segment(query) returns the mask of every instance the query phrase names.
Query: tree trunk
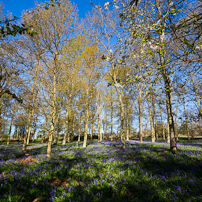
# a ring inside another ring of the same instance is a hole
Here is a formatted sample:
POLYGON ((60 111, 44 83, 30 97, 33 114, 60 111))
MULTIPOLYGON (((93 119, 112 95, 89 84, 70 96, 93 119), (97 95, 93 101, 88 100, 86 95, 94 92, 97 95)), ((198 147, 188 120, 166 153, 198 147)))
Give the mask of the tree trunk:
POLYGON ((169 123, 169 119, 167 115, 167 143, 170 143, 170 133, 169 130, 170 132, 169 123))
POLYGON ((151 131, 151 141, 154 142, 155 142, 155 133, 153 123, 152 111, 151 106, 150 97, 148 93, 148 97, 147 100, 148 98, 149 110, 150 121, 151 131))
POLYGON ((129 131, 130 136, 131 135, 132 127, 131 128, 132 124, 132 119, 130 120, 129 131))
MULTIPOLYGON (((57 131, 54 137, 54 139, 53 143, 57 145, 59 136, 59 125, 60 119, 58 116, 57 121, 57 126, 56 131, 57 131)), ((59 116, 60 116, 60 115, 59 114, 59 116)))
POLYGON ((139 131, 140 143, 144 142, 143 141, 142 132, 142 110, 141 106, 142 100, 142 92, 140 88, 139 90, 139 98, 138 102, 139 106, 139 131))
POLYGON ((73 115, 72 124, 72 141, 74 139, 75 129, 75 119, 73 115))
POLYGON ((165 130, 163 120, 162 122, 162 134, 164 141, 165 139, 165 130))
MULTIPOLYGON (((159 54, 160 61, 161 67, 161 73, 163 77, 165 85, 166 97, 166 103, 167 115, 169 126, 170 144, 170 148, 171 150, 175 150, 177 149, 176 144, 175 133, 173 115, 172 105, 171 96, 171 87, 170 83, 169 74, 165 66, 165 62, 164 53, 166 51, 164 46, 165 40, 165 31, 163 28, 159 36, 160 42, 163 45, 160 47, 159 54)), ((161 17, 161 11, 159 5, 156 3, 158 10, 159 17, 161 17)), ((166 23, 162 21, 161 20, 163 26, 166 27, 166 23)))
POLYGON ((91 119, 91 140, 93 140, 93 119, 91 119))
POLYGON ((31 111, 29 111, 27 123, 25 135, 23 144, 22 151, 25 152, 26 150, 27 143, 28 133, 30 129, 31 123, 31 118, 32 114, 31 111))
POLYGON ((200 103, 200 101, 197 89, 192 77, 191 75, 191 78, 193 89, 196 95, 196 99, 198 104, 199 110, 199 114, 202 119, 202 111, 200 103))
POLYGON ((57 144, 58 143, 60 128, 61 114, 61 109, 58 110, 57 121, 57 132, 54 138, 54 144, 57 144))
MULTIPOLYGON (((107 122, 108 124, 107 116, 107 108, 105 105, 105 119, 104 123, 106 124, 103 124, 103 141, 105 138, 105 134, 107 134, 107 133, 108 129, 107 131, 108 127, 108 126, 107 122)), ((106 137, 107 139, 107 136, 106 137)))
POLYGON ((67 127, 67 141, 69 144, 70 140, 70 126, 71 118, 70 120, 71 115, 69 111, 69 119, 67 127))
POLYGON ((55 130, 55 126, 56 112, 56 76, 54 71, 53 80, 53 91, 52 95, 53 95, 52 105, 51 112, 52 110, 51 117, 51 126, 49 134, 49 137, 47 151, 47 157, 50 158, 51 158, 51 148, 54 134, 55 130))
POLYGON ((112 91, 112 86, 111 88, 111 142, 113 139, 113 99, 112 94, 113 96, 112 91))
POLYGON ((102 137, 103 134, 102 129, 102 118, 101 105, 100 108, 100 143, 103 139, 103 135, 102 137))
POLYGON ((10 142, 11 132, 12 125, 13 119, 13 118, 12 116, 11 120, 9 132, 7 140, 7 144, 8 146, 10 142))
POLYGON ((89 114, 89 110, 87 108, 86 113, 86 119, 84 133, 84 138, 83 147, 86 148, 87 146, 87 134, 88 126, 88 122, 89 116, 88 118, 89 114))
POLYGON ((177 149, 176 145, 175 132, 174 126, 173 113, 172 109, 171 94, 169 78, 168 78, 165 73, 164 76, 165 85, 166 93, 166 101, 167 115, 169 127, 170 146, 171 151, 172 150, 176 150, 177 149))
POLYGON ((54 139, 54 144, 56 144, 57 146, 59 134, 59 130, 57 128, 57 132, 54 139))
MULTIPOLYGON (((176 141, 178 141, 178 137, 177 126, 177 118, 178 106, 176 104, 176 108, 175 121, 175 131, 176 141)), ((177 104, 177 101, 176 102, 177 104)))
POLYGON ((67 134, 69 129, 68 127, 69 125, 69 108, 67 108, 66 114, 66 118, 65 125, 66 125, 65 129, 64 136, 62 144, 63 146, 66 145, 67 138, 67 134))
POLYGON ((34 79, 32 84, 31 93, 30 91, 31 95, 31 101, 29 107, 28 117, 26 129, 25 140, 24 139, 23 149, 21 150, 26 151, 26 143, 28 146, 30 138, 31 126, 33 116, 34 112, 33 106, 34 104, 34 98, 35 96, 36 98, 36 94, 34 97, 34 92, 35 87, 37 84, 37 77, 39 62, 39 58, 37 61, 35 72, 34 79))
POLYGON ((185 117, 186 123, 186 127, 188 140, 190 140, 189 128, 188 121, 188 117, 186 108, 185 103, 184 90, 183 91, 183 102, 185 117))
POLYGON ((16 139, 19 140, 19 130, 17 126, 17 132, 16 130, 17 135, 16 133, 16 139))
POLYGON ((53 135, 54 128, 52 124, 51 123, 51 128, 48 135, 49 135, 48 142, 47 153, 47 157, 50 158, 51 158, 51 149, 52 145, 53 135))
POLYGON ((126 140, 129 141, 129 120, 127 116, 126 123, 126 129, 127 127, 126 132, 126 140))
MULTIPOLYGON (((30 137, 31 131, 31 122, 29 126, 28 129, 27 141, 27 145, 29 145, 30 137)), ((31 121, 32 123, 33 118, 34 110, 33 108, 31 111, 31 121)), ((34 125, 36 126, 36 122, 34 125)))
MULTIPOLYGON (((27 143, 25 144, 29 145, 30 138, 31 130, 31 123, 30 126, 28 128, 27 143)), ((33 115, 33 109, 32 112, 31 119, 32 121, 33 115)))
POLYGON ((89 114, 89 110, 88 95, 88 90, 87 88, 86 96, 87 100, 86 101, 86 118, 85 125, 84 134, 84 138, 83 147, 86 148, 87 146, 87 132, 88 128, 89 114))
POLYGON ((158 140, 158 136, 157 125, 156 114, 156 110, 154 98, 154 95, 152 95, 152 99, 153 113, 153 124, 155 133, 155 137, 157 141, 158 140))
POLYGON ((79 125, 78 138, 78 142, 80 142, 81 137, 80 139, 81 133, 81 114, 79 117, 79 125))
POLYGON ((1 138, 1 142, 3 142, 3 138, 2 129, 2 101, 0 98, 0 132, 1 138))
POLYGON ((47 116, 45 116, 45 119, 43 132, 43 136, 41 140, 41 142, 42 144, 45 138, 46 132, 47 120, 47 116))
POLYGON ((98 113, 98 115, 98 143, 100 140, 100 125, 99 118, 100 120, 99 115, 98 113))
POLYGON ((126 140, 129 141, 129 112, 128 99, 126 102, 126 140))
MULTIPOLYGON (((62 144, 63 146, 66 145, 66 142, 69 142, 69 138, 70 140, 69 135, 69 126, 70 122, 69 124, 70 115, 70 111, 69 102, 68 104, 66 114, 65 126, 65 130, 62 144)), ((69 99, 71 100, 71 95, 69 99)))
POLYGON ((159 104, 160 114, 161 118, 162 130, 162 134, 164 141, 165 139, 165 132, 163 120, 161 108, 160 103, 159 104))
POLYGON ((124 107, 122 98, 121 93, 119 90, 118 85, 116 78, 116 77, 115 73, 113 77, 115 85, 115 86, 118 96, 120 107, 121 114, 120 112, 121 120, 121 129, 120 133, 121 139, 123 145, 122 146, 124 150, 126 146, 125 138, 124 123, 124 107))

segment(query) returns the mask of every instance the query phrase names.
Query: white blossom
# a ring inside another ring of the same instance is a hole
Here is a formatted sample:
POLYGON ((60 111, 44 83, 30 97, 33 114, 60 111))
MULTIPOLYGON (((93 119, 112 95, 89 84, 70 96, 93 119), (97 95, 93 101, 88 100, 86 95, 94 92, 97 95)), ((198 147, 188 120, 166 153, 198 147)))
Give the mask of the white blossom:
POLYGON ((95 5, 96 10, 97 9, 101 9, 101 6, 99 5, 95 5))
POLYGON ((198 45, 194 48, 197 50, 202 50, 202 45, 198 45))
POLYGON ((117 87, 119 87, 123 88, 123 86, 119 83, 114 85, 117 87))
POLYGON ((110 2, 106 2, 105 4, 104 2, 104 6, 106 6, 110 5, 110 2))
POLYGON ((110 61, 110 57, 108 55, 106 59, 108 61, 110 61))
POLYGON ((150 48, 153 50, 158 50, 158 46, 154 45, 150 45, 150 48))
POLYGON ((173 1, 169 3, 169 6, 173 6, 173 1))
POLYGON ((164 31, 160 37, 161 41, 164 41, 165 39, 165 34, 164 31))

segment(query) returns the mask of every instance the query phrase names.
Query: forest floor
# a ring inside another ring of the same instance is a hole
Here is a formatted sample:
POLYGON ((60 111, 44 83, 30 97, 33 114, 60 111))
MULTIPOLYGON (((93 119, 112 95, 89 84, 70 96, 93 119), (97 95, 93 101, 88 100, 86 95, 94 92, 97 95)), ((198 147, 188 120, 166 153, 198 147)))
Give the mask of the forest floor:
POLYGON ((178 150, 173 152, 169 150, 169 144, 165 143, 157 143, 145 142, 141 144, 136 140, 131 140, 127 142, 127 149, 122 149, 121 142, 105 140, 101 142, 90 141, 87 148, 82 148, 81 142, 78 149, 75 142, 69 143, 65 146, 57 145, 53 145, 51 159, 46 158, 46 153, 47 143, 42 144, 32 143, 27 147, 27 153, 21 152, 22 144, 18 143, 11 143, 10 145, 0 144, 0 201, 24 202, 51 201, 59 202, 64 201, 86 202, 89 201, 96 202, 100 201, 107 202, 124 202, 153 201, 157 202, 170 201, 202 201, 202 146, 201 141, 191 143, 185 141, 178 144, 178 150))

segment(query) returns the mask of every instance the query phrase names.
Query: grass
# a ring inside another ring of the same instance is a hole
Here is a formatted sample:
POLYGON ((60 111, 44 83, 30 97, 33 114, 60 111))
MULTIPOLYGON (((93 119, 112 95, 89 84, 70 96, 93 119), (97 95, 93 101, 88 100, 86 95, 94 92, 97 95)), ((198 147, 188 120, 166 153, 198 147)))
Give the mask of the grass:
POLYGON ((167 143, 148 143, 138 144, 135 140, 129 141, 125 150, 121 149, 121 142, 111 142, 106 140, 100 143, 93 142, 86 148, 76 148, 74 143, 69 143, 64 147, 57 145, 53 145, 53 150, 52 158, 47 159, 45 155, 46 151, 46 144, 31 144, 26 152, 32 155, 24 156, 21 151, 21 144, 13 144, 8 146, 0 145, 0 149, 1 155, 0 160, 0 197, 2 202, 13 201, 18 202, 25 201, 53 201, 57 202, 64 201, 73 201, 77 202, 82 201, 91 201, 95 202, 100 201, 116 202, 133 201, 157 201, 202 201, 202 148, 200 144, 192 146, 182 144, 178 145, 180 149, 175 152, 171 152, 167 143))

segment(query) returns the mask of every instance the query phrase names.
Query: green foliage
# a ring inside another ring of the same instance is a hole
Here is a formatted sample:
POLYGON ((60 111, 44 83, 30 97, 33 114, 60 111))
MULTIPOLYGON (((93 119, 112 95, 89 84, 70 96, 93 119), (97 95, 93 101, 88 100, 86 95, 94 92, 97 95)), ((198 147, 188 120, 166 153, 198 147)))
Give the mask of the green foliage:
POLYGON ((132 0, 130 3, 131 7, 132 6, 135 4, 137 7, 139 0, 132 0))
POLYGON ((55 5, 60 6, 60 0, 52 0, 48 1, 45 1, 45 3, 42 3, 38 5, 38 9, 41 9, 39 8, 44 7, 45 10, 49 10, 51 6, 52 7, 53 7, 57 6, 55 5))
POLYGON ((7 89, 7 90, 4 91, 4 93, 11 95, 13 99, 17 100, 18 102, 22 104, 23 103, 23 99, 20 97, 16 96, 16 94, 11 92, 11 91, 7 89))
POLYGON ((16 24, 16 20, 19 19, 15 16, 13 16, 13 19, 6 19, 2 21, 0 21, 0 37, 2 40, 5 36, 6 37, 10 35, 15 36, 18 34, 22 35, 23 34, 27 33, 31 35, 29 36, 33 36, 37 34, 37 33, 33 31, 30 27, 25 27, 25 25, 24 24, 20 25, 18 25, 16 24))

